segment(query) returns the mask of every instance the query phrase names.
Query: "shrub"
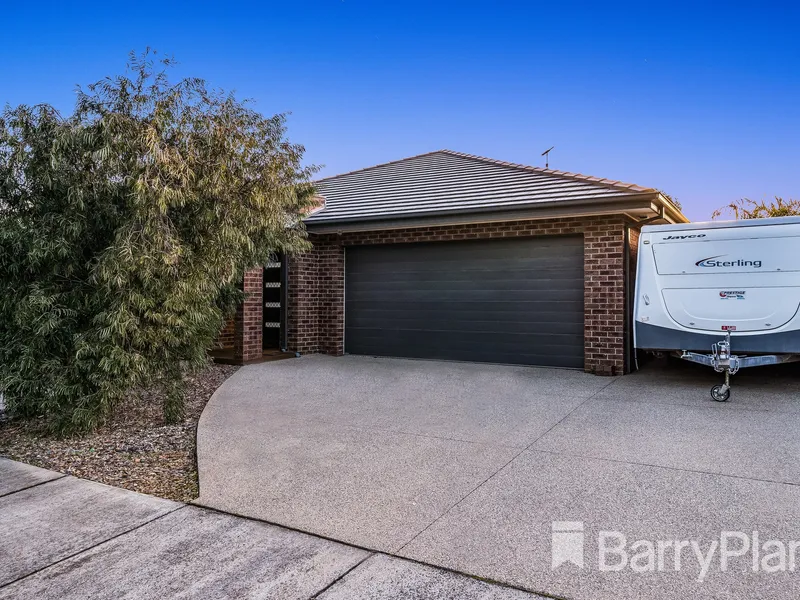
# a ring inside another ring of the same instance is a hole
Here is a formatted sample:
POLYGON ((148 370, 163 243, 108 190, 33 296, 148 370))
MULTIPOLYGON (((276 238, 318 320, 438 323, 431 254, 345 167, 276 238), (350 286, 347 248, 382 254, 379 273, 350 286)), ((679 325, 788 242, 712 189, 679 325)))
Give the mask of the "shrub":
POLYGON ((126 73, 79 89, 74 113, 64 118, 50 105, 7 107, 0 120, 0 382, 11 413, 25 417, 44 416, 54 431, 62 434, 94 428, 131 389, 144 385, 163 386, 168 392, 164 416, 171 422, 182 417, 182 373, 206 363, 208 351, 237 295, 231 292, 247 268, 266 262, 273 252, 294 253, 308 245, 300 217, 310 204, 313 190, 308 182, 313 169, 302 165, 303 147, 287 141, 284 115, 265 117, 231 95, 209 90, 201 79, 168 80, 171 59, 156 61, 150 51, 139 57, 132 55, 126 73))

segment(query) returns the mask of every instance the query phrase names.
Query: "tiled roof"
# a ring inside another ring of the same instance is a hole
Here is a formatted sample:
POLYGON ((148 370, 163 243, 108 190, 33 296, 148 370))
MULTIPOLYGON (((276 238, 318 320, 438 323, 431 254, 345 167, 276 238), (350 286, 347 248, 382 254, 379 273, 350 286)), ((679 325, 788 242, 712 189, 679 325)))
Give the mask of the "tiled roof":
POLYGON ((466 213, 475 211, 524 209, 539 204, 563 201, 591 201, 659 193, 654 189, 617 181, 565 172, 515 164, 446 150, 440 150, 319 180, 315 184, 319 194, 325 197, 325 208, 306 218, 308 224, 382 218, 390 219, 431 216, 441 213, 466 213))

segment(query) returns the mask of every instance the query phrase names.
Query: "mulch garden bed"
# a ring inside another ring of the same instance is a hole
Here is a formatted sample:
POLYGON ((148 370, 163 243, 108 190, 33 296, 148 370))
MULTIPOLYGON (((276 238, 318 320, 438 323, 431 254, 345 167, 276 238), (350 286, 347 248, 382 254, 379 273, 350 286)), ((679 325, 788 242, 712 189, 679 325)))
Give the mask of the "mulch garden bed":
POLYGON ((190 501, 198 496, 196 454, 196 428, 201 412, 216 389, 237 370, 237 366, 214 364, 187 379, 186 418, 182 423, 171 425, 164 424, 161 398, 154 392, 140 392, 121 404, 106 424, 95 432, 85 436, 57 439, 45 434, 41 423, 35 421, 8 421, 0 423, 0 455, 37 466, 127 489, 179 501, 190 501))

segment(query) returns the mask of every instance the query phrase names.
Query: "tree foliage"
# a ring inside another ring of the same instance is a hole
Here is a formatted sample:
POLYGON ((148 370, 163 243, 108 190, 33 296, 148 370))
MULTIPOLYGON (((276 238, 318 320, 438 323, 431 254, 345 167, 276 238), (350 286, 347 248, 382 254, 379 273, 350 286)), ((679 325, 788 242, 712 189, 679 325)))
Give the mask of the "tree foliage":
POLYGON ((285 116, 265 117, 231 95, 209 89, 201 79, 184 79, 173 84, 168 77, 171 60, 156 60, 150 51, 141 56, 132 55, 126 73, 79 89, 74 113, 65 118, 49 105, 7 107, 0 118, 0 384, 11 412, 24 417, 43 416, 59 434, 91 429, 132 389, 144 385, 160 385, 166 390, 165 417, 174 421, 182 416, 182 372, 206 364, 207 354, 236 295, 232 291, 245 269, 266 262, 273 252, 293 253, 307 246, 300 216, 311 204, 310 168, 302 166, 303 147, 286 141, 285 116))
POLYGON ((800 215, 800 200, 794 200, 790 199, 785 201, 780 197, 775 197, 775 200, 770 202, 764 201, 757 202, 748 198, 743 198, 717 210, 712 213, 712 219, 716 219, 724 215, 730 215, 737 220, 789 216, 796 215, 800 215))

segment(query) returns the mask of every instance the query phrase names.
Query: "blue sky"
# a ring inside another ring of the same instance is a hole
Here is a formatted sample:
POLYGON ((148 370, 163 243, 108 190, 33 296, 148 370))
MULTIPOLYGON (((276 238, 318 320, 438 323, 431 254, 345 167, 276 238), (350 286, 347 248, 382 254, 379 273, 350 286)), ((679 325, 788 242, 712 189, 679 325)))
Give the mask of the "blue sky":
POLYGON ((376 2, 331 0, 316 2, 119 3, 18 3, 2 8, 4 37, 0 49, 0 104, 49 102, 67 113, 73 105, 75 87, 123 70, 128 52, 150 46, 179 60, 176 76, 192 75, 256 101, 256 108, 267 114, 290 111, 289 136, 307 147, 307 160, 323 166, 323 176, 442 148, 542 166, 541 152, 554 144, 550 167, 658 187, 678 197, 691 220, 706 220, 714 208, 741 197, 800 197, 800 3, 637 3, 501 2, 376 2))

